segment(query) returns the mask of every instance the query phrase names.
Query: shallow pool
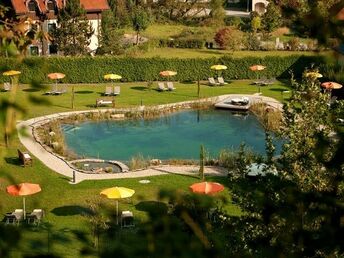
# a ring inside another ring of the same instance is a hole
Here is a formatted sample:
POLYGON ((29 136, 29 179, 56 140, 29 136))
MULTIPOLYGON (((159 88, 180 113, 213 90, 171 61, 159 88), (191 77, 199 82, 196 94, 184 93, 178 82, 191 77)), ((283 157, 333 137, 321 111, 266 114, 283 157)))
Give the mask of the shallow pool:
POLYGON ((213 156, 217 155, 220 150, 226 148, 238 148, 242 142, 246 143, 252 150, 258 153, 264 154, 265 150, 265 132, 255 116, 249 113, 245 114, 233 113, 227 110, 190 110, 175 113, 155 119, 147 120, 133 120, 90 122, 84 122, 77 125, 71 125, 67 124, 62 126, 65 135, 65 139, 69 149, 81 156, 98 158, 110 160, 115 160, 128 161, 133 155, 141 154, 145 157, 164 159, 198 159, 200 146, 202 143, 208 152, 213 156))

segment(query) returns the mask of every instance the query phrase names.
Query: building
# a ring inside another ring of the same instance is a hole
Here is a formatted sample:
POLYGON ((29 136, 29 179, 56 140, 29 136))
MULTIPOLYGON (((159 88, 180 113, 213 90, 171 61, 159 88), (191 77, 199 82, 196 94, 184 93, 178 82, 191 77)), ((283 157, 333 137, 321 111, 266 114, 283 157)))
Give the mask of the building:
POLYGON ((252 0, 251 9, 252 11, 256 11, 257 13, 261 14, 265 13, 266 9, 266 8, 269 3, 267 0, 252 0))
MULTIPOLYGON (((62 8, 68 0, 11 0, 11 4, 17 16, 24 16, 29 17, 34 20, 43 22, 41 27, 44 32, 48 32, 56 28, 58 10, 62 8)), ((98 45, 98 36, 100 32, 101 15, 102 11, 110 9, 107 0, 80 0, 81 6, 86 10, 86 14, 88 19, 94 30, 94 34, 91 38, 91 42, 89 46, 90 51, 93 52, 97 49, 98 45)), ((57 47, 48 42, 43 41, 43 44, 39 42, 35 42, 33 45, 29 46, 29 53, 33 55, 46 55, 57 54, 57 47)))

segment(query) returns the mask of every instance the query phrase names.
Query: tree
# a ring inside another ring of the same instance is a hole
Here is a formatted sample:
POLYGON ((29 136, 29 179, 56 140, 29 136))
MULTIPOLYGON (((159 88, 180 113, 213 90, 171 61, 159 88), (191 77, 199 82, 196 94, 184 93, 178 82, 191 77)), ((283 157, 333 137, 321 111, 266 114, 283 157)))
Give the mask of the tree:
POLYGON ((136 43, 137 46, 139 43, 139 33, 147 29, 151 22, 149 14, 141 7, 138 7, 134 9, 132 17, 132 27, 137 34, 136 43))
POLYGON ((88 47, 90 43, 90 39, 94 32, 93 28, 87 19, 85 10, 81 6, 79 0, 71 0, 66 2, 66 6, 59 11, 57 22, 58 26, 54 34, 54 42, 58 45, 58 49, 66 55, 73 55, 71 56, 87 54, 89 52, 88 47))
POLYGON ((210 15, 210 24, 214 26, 223 26, 225 17, 226 16, 225 11, 223 7, 224 1, 222 0, 212 0, 210 3, 210 10, 211 8, 210 15))
POLYGON ((233 51, 238 50, 240 49, 242 45, 242 41, 243 33, 240 31, 234 28, 230 27, 227 27, 222 29, 217 32, 214 38, 215 42, 222 48, 224 49, 228 49, 233 51))
POLYGON ((261 29, 261 18, 258 16, 256 16, 252 18, 251 21, 251 30, 254 32, 252 33, 257 33, 257 31, 261 29))
MULTIPOLYGON (((341 186, 344 182, 343 171, 343 158, 339 156, 343 149, 343 139, 342 134, 337 134, 337 140, 333 139, 332 109, 328 106, 328 95, 319 92, 319 83, 314 76, 305 76, 302 83, 293 82, 293 91, 290 101, 284 106, 284 123, 281 128, 282 134, 288 141, 284 144, 281 158, 276 167, 279 168, 278 176, 269 175, 258 178, 254 181, 248 181, 243 177, 231 177, 230 182, 233 195, 233 200, 239 204, 245 215, 239 218, 230 219, 226 229, 232 231, 232 237, 227 240, 232 247, 232 255, 263 257, 280 257, 286 254, 290 257, 341 257, 344 252, 344 241, 338 238, 344 231, 340 218, 344 217, 344 208, 339 204, 343 202, 343 196, 341 186)), ((273 152, 268 139, 267 144, 267 161, 272 164, 276 163, 271 157, 273 152)))
POLYGON ((265 13, 263 14, 262 19, 262 26, 263 30, 269 33, 273 32, 275 30, 281 25, 282 17, 279 7, 272 2, 270 2, 267 7, 267 9, 265 13))
POLYGON ((102 13, 101 33, 99 37, 99 47, 97 50, 97 54, 114 54, 112 55, 121 54, 123 51, 123 46, 122 41, 123 35, 123 31, 119 29, 120 24, 114 14, 111 10, 107 10, 102 13))

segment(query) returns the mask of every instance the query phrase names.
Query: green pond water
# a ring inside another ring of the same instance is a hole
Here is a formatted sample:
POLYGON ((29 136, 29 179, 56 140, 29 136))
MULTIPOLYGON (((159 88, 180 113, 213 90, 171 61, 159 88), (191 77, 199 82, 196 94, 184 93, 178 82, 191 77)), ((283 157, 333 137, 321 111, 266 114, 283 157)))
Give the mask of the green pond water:
MULTIPOLYGON (((155 119, 145 120, 132 120, 89 122, 85 122, 75 125, 66 124, 62 126, 68 148, 80 156, 99 158, 109 160, 113 160, 128 161, 133 156, 141 154, 145 157, 163 159, 199 159, 199 153, 200 145, 203 144, 208 152, 215 157, 220 150, 225 148, 232 149, 237 149, 240 145, 243 142, 255 152, 265 154, 265 135, 262 127, 255 116, 249 113, 245 114, 233 113, 227 110, 190 110, 175 113, 155 119)), ((277 145, 281 145, 279 141, 277 145)))

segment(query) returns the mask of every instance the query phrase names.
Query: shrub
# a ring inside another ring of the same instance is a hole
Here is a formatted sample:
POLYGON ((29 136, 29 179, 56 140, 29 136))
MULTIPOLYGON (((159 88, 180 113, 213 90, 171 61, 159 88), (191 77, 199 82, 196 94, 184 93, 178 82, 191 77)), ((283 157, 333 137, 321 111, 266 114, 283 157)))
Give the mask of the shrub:
POLYGON ((300 41, 299 38, 295 37, 291 38, 288 42, 288 43, 290 50, 295 51, 296 49, 297 51, 300 45, 300 41))
POLYGON ((217 32, 214 39, 215 41, 221 48, 225 49, 234 50, 232 51, 238 50, 241 48, 242 44, 243 33, 240 31, 232 27, 227 27, 222 29, 217 32))
POLYGON ((260 41, 257 36, 256 34, 252 33, 247 33, 246 36, 246 49, 256 51, 260 49, 260 41))
POLYGON ((66 77, 61 80, 65 83, 94 83, 105 82, 103 75, 114 71, 123 76, 123 81, 156 81, 161 79, 158 72, 168 69, 177 71, 178 73, 173 79, 180 81, 189 81, 206 80, 211 73, 210 66, 218 63, 226 65, 229 68, 222 73, 227 80, 234 79, 252 79, 256 78, 256 73, 249 71, 248 67, 253 64, 265 64, 268 68, 261 74, 267 77, 290 78, 289 71, 293 71, 296 77, 300 77, 304 67, 308 67, 312 64, 318 66, 323 62, 323 58, 319 56, 297 56, 277 57, 279 56, 259 57, 231 58, 230 56, 226 56, 219 58, 177 59, 149 58, 132 58, 126 57, 120 58, 109 56, 97 56, 95 57, 51 57, 47 58, 39 57, 30 57, 22 60, 5 58, 0 59, 0 83, 9 80, 2 75, 3 71, 14 69, 22 72, 19 78, 21 83, 29 83, 34 80, 44 83, 53 83, 47 78, 47 74, 53 72, 60 72, 66 74, 66 77))

